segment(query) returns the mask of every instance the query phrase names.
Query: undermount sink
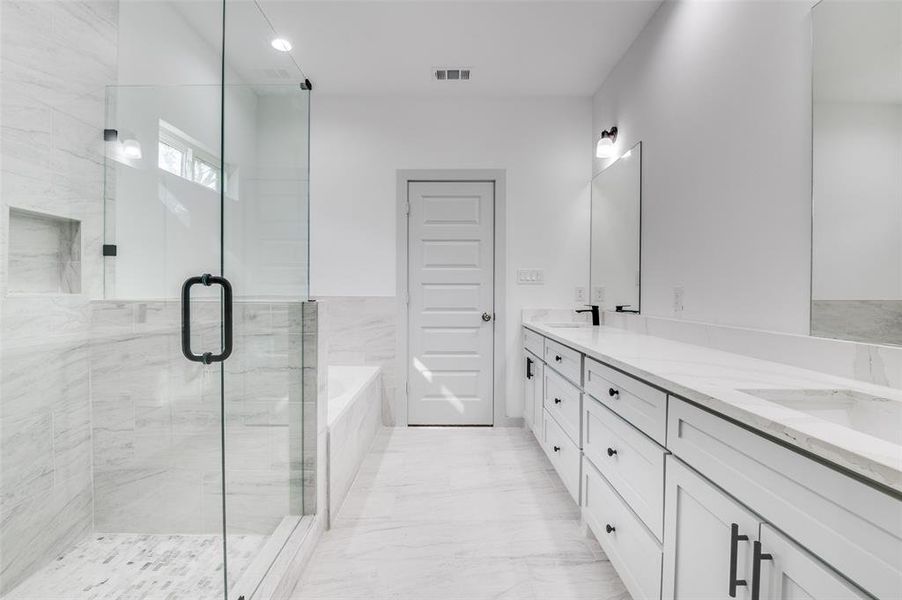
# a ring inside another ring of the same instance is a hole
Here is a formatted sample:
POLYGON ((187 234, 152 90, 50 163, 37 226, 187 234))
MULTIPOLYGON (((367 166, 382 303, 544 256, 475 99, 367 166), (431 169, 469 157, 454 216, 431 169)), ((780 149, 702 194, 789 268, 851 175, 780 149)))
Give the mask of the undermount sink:
POLYGON ((572 322, 564 322, 560 323, 546 323, 545 326, 552 328, 582 328, 591 327, 590 323, 572 322))
POLYGON ((739 391, 813 416, 883 440, 895 444, 902 445, 902 402, 845 389, 748 389, 739 391))

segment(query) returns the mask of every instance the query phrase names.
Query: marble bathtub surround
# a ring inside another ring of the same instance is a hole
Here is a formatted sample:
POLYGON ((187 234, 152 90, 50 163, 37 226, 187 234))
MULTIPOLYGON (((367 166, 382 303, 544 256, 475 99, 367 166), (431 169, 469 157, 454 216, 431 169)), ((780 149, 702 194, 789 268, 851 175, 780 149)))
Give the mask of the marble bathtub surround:
MULTIPOLYGON (((819 458, 880 486, 902 493, 902 445, 884 439, 873 423, 889 418, 899 420, 902 415, 902 391, 747 356, 610 327, 566 328, 526 321, 527 327, 626 373, 641 379, 819 458), (845 396, 847 402, 841 407, 848 419, 824 418, 810 400, 824 395, 845 396), (879 407, 884 403, 895 406, 895 411, 879 407), (800 396, 808 403, 804 411, 798 400, 800 396), (878 403, 867 403, 865 397, 881 399, 878 403)), ((902 421, 892 425, 902 430, 902 421)))
POLYGON ((329 377, 332 383, 337 383, 340 389, 336 390, 330 384, 328 442, 328 466, 329 524, 334 523, 361 465, 382 425, 382 392, 381 371, 380 367, 344 367, 330 366, 329 377))
POLYGON ((383 401, 383 420, 386 425, 406 424, 406 416, 401 411, 401 404, 397 391, 400 371, 403 367, 398 358, 400 305, 396 297, 377 297, 373 296, 347 297, 322 297, 328 316, 328 326, 324 331, 328 344, 328 365, 358 365, 377 366, 382 369, 383 401))

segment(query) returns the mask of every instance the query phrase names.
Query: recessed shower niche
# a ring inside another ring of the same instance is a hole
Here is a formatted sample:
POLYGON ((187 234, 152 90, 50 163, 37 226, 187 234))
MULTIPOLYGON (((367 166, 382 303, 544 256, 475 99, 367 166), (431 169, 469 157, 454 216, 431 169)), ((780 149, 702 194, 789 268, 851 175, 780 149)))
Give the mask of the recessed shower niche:
POLYGON ((81 221, 58 216, 15 208, 10 208, 9 220, 8 289, 9 293, 55 294, 79 294, 81 290, 81 221))

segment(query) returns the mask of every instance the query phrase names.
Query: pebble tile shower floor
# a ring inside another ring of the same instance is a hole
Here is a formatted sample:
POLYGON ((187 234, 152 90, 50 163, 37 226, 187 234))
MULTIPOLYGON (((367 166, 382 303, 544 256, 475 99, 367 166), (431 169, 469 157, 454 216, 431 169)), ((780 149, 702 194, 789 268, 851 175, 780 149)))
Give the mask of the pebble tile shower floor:
MULTIPOLYGON (((123 534, 96 534, 68 550, 30 577, 6 596, 7 600, 221 600, 223 587, 222 536, 209 535, 123 534)), ((262 535, 230 535, 228 539, 228 564, 231 586, 261 549, 268 538, 262 535)))

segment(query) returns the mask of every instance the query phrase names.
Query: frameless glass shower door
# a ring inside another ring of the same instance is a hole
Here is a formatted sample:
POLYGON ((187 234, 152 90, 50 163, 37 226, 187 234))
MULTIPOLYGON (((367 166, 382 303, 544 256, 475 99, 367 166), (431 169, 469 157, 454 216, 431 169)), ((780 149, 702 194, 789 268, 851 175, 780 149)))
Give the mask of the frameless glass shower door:
POLYGON ((272 47, 273 25, 255 0, 26 0, 1 2, 3 62, 0 72, 2 187, 0 209, 0 596, 10 600, 42 598, 93 599, 179 598, 253 600, 286 591, 282 576, 314 511, 312 457, 317 435, 303 399, 303 308, 308 288, 308 162, 309 84, 291 56, 272 47))
POLYGON ((176 559, 194 573, 179 591, 187 597, 220 597, 227 587, 229 598, 253 597, 304 514, 304 414, 302 375, 302 302, 307 297, 307 143, 309 92, 296 85, 121 87, 111 89, 108 97, 105 292, 94 318, 97 394, 95 398, 95 528, 107 536, 166 550, 156 558, 176 559), (224 109, 221 133, 216 113, 221 101, 224 109))

